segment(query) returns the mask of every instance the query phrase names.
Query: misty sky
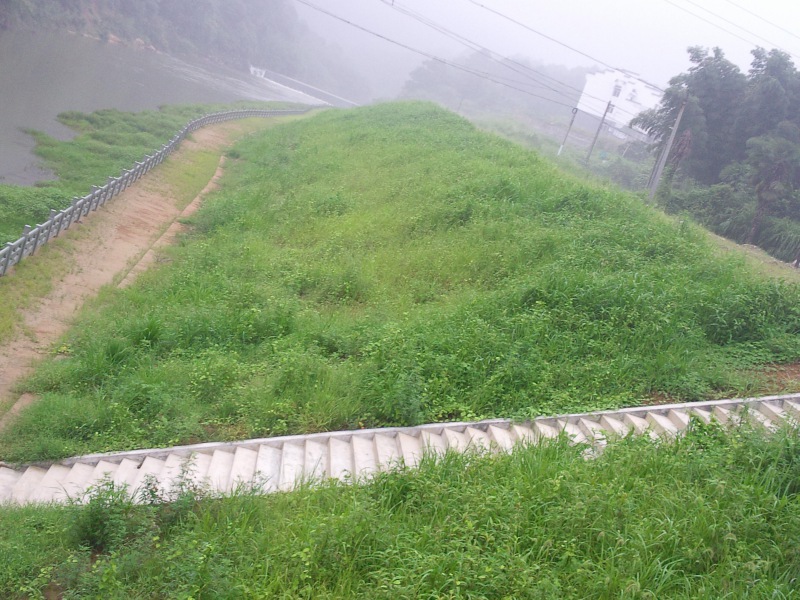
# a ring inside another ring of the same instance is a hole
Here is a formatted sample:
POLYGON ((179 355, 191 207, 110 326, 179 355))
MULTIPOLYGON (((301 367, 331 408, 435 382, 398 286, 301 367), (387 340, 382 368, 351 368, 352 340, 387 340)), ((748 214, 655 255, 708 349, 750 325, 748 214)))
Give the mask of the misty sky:
MULTIPOLYGON (((513 0, 475 0, 610 65, 639 73, 644 79, 663 87, 671 77, 689 68, 686 50, 689 45, 720 46, 729 58, 746 72, 750 62, 750 50, 757 45, 769 48, 778 47, 790 53, 795 63, 800 64, 800 3, 795 0, 578 0, 535 1, 513 0), (766 23, 758 16, 788 30, 791 34, 766 23)), ((524 56, 539 62, 578 66, 593 66, 594 61, 505 20, 468 0, 396 0, 394 4, 420 14, 502 55, 524 56)), ((448 57, 464 52, 464 48, 390 7, 391 0, 306 0, 340 16, 425 51, 448 57)), ((423 58, 363 34, 295 1, 298 14, 316 31, 333 39, 346 50, 362 49, 362 55, 379 68, 423 58)))

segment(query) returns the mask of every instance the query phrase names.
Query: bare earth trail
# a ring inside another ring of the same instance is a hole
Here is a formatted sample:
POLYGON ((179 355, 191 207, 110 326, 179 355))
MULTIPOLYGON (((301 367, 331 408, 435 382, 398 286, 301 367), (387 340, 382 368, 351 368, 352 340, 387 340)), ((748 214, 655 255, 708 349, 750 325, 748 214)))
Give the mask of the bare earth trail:
MULTIPOLYGON (((36 363, 50 353, 55 342, 66 332, 75 316, 86 300, 96 295, 102 286, 113 284, 125 286, 131 283, 137 274, 153 263, 156 249, 172 242, 182 226, 177 220, 194 212, 206 194, 216 188, 217 179, 221 176, 224 160, 221 156, 216 172, 202 191, 187 205, 183 207, 179 194, 165 178, 163 165, 140 180, 99 210, 87 216, 81 225, 64 232, 61 236, 72 237, 69 268, 52 285, 51 291, 31 307, 22 311, 21 324, 16 335, 0 347, 0 406, 11 404, 11 408, 0 419, 0 430, 23 408, 36 398, 29 394, 20 396, 13 393, 16 382, 31 373, 36 363)), ((167 161, 188 161, 194 152, 211 152, 219 154, 243 134, 268 125, 233 121, 207 127, 194 132, 167 161)))

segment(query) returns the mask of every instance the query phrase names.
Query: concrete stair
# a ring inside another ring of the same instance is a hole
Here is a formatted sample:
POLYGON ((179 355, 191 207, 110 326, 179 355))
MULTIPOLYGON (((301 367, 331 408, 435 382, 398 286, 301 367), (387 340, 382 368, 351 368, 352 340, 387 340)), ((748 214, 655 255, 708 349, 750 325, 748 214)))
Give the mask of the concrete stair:
POLYGON ((595 455, 616 438, 632 433, 670 440, 676 438, 687 428, 692 417, 706 423, 716 420, 724 424, 736 423, 745 418, 768 433, 786 425, 796 428, 800 422, 800 394, 752 399, 740 399, 644 407, 542 418, 525 423, 514 423, 501 419, 470 423, 429 424, 416 427, 347 431, 145 450, 74 457, 57 463, 14 466, 0 463, 0 503, 59 503, 85 500, 87 490, 108 478, 136 499, 151 498, 170 500, 179 484, 200 486, 211 494, 226 495, 243 489, 266 493, 291 490, 300 485, 330 478, 346 481, 363 481, 376 473, 401 466, 416 467, 425 456, 474 450, 509 453, 518 444, 538 443, 566 436, 571 443, 587 445, 586 457, 595 455))

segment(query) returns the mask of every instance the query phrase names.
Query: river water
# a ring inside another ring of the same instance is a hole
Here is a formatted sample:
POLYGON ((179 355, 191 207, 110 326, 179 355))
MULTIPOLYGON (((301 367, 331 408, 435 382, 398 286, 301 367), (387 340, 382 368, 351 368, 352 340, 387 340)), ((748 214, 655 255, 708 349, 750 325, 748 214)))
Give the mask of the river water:
POLYGON ((164 104, 231 102, 242 99, 295 101, 313 104, 319 103, 316 99, 270 81, 220 67, 182 61, 153 51, 109 44, 67 33, 0 32, 0 183, 26 185, 51 177, 32 153, 33 140, 23 129, 39 130, 61 139, 68 139, 73 133, 55 119, 59 113, 72 110, 87 112, 105 108, 133 111, 152 109, 164 104))

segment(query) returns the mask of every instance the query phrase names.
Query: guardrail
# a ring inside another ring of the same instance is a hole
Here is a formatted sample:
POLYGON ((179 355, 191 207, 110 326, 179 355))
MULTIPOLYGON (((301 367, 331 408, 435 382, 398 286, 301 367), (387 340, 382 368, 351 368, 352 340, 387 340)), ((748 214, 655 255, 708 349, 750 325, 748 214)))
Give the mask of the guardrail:
POLYGON ((245 110, 231 111, 209 114, 194 120, 189 123, 159 150, 150 155, 146 155, 141 162, 137 162, 133 168, 124 170, 118 178, 110 177, 103 187, 93 186, 91 192, 83 197, 73 199, 71 205, 65 209, 58 211, 51 209, 49 218, 44 222, 33 227, 26 225, 21 237, 13 242, 8 242, 0 251, 0 277, 4 275, 14 266, 88 214, 102 206, 166 159, 191 132, 205 126, 229 120, 256 117, 270 117, 308 113, 311 108, 299 110, 245 110))

